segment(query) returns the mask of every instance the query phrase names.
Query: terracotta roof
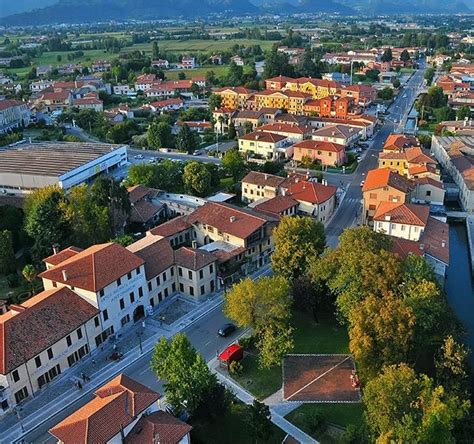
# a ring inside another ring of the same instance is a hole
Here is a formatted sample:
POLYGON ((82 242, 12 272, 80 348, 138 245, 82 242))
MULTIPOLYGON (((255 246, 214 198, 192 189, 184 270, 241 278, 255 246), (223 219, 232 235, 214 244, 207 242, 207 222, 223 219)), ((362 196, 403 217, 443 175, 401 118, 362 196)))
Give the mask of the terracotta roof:
POLYGON ((42 272, 39 276, 43 278, 62 283, 82 289, 96 292, 102 289, 124 275, 136 269, 144 263, 142 259, 132 253, 124 247, 115 243, 106 243, 92 246, 72 257, 60 263, 52 269, 42 272), (66 274, 67 280, 64 280, 64 271, 66 274))
POLYGON ((384 221, 386 217, 390 217, 390 223, 413 225, 425 227, 429 217, 429 205, 420 205, 400 203, 390 202, 381 202, 376 209, 373 219, 376 221, 384 221))
POLYGON ((293 148, 301 148, 305 149, 325 151, 336 152, 344 151, 345 149, 344 145, 334 143, 330 142, 319 141, 309 140, 305 140, 295 144, 293 148))
POLYGON ((44 263, 55 266, 67 259, 76 255, 80 252, 84 250, 82 249, 74 246, 70 246, 70 247, 64 249, 56 254, 54 254, 44 259, 43 260, 44 263))
POLYGON ((286 196, 277 196, 273 198, 267 200, 254 206, 255 211, 259 211, 273 215, 279 215, 285 211, 293 207, 298 205, 298 202, 290 196, 284 195, 286 196))
POLYGON ((187 221, 187 216, 179 216, 154 228, 149 232, 152 234, 157 235, 165 237, 169 237, 173 235, 191 228, 192 225, 187 221))
POLYGON ((64 444, 77 444, 81 443, 94 444, 107 442, 134 421, 136 417, 143 412, 159 399, 160 395, 147 387, 126 376, 121 374, 95 392, 95 398, 48 431, 64 444))
POLYGON ((417 164, 419 165, 415 165, 408 168, 408 173, 410 176, 418 174, 427 173, 427 172, 434 173, 436 172, 436 168, 434 166, 427 164, 417 164))
POLYGON ((362 189, 363 192, 381 188, 388 186, 392 187, 402 192, 406 193, 412 188, 412 184, 410 180, 399 174, 396 171, 389 168, 379 168, 377 169, 369 170, 367 176, 366 180, 362 189))
POLYGON ((368 85, 360 84, 362 85, 355 84, 353 85, 344 86, 343 89, 351 91, 366 92, 370 92, 375 91, 374 88, 368 85))
POLYGON ((326 126, 322 128, 318 129, 313 132, 314 136, 333 137, 341 137, 347 139, 360 131, 352 127, 348 127, 343 125, 335 124, 337 125, 326 126))
POLYGON ((414 147, 410 148, 407 148, 405 151, 406 157, 408 162, 413 163, 420 163, 432 164, 436 165, 437 162, 427 154, 419 147, 414 147))
POLYGON ((430 177, 422 177, 414 179, 413 179, 416 184, 425 185, 430 185, 440 189, 444 189, 443 184, 443 183, 430 177))
POLYGON ((125 439, 123 444, 152 444, 156 443, 165 444, 178 444, 191 430, 193 427, 166 412, 162 411, 157 411, 141 418, 129 433, 125 439))
POLYGON ((429 255, 441 261, 447 265, 449 265, 449 225, 434 218, 430 217, 423 233, 421 241, 424 251, 429 255))
POLYGON ((215 90, 215 93, 230 92, 237 94, 244 94, 248 95, 254 92, 254 91, 244 87, 225 87, 215 90))
POLYGON ((287 189, 293 184, 297 183, 301 181, 305 181, 309 179, 311 177, 309 173, 302 174, 304 173, 290 172, 287 177, 280 185, 281 188, 287 189))
POLYGON ((128 246, 127 249, 145 261, 145 274, 148 281, 152 279, 173 265, 174 261, 174 257, 173 250, 169 242, 166 238, 148 233, 147 236, 128 246))
POLYGON ((147 200, 142 200, 136 203, 131 207, 130 221, 145 224, 164 208, 164 204, 156 204, 151 201, 147 200))
POLYGON ((180 105, 184 103, 183 99, 175 98, 165 100, 152 102, 153 103, 149 104, 156 108, 160 108, 172 105, 180 105))
POLYGON ((242 184, 247 183, 255 185, 263 186, 267 186, 273 188, 277 188, 286 178, 270 174, 254 171, 250 171, 242 180, 242 184))
POLYGON ((288 137, 277 134, 268 132, 266 132, 257 131, 241 136, 240 139, 241 140, 257 141, 269 143, 276 143, 284 140, 288 137))
POLYGON ((224 203, 209 202, 200 207, 188 216, 188 222, 193 223, 198 222, 202 224, 211 226, 224 233, 235 236, 239 238, 246 238, 256 231, 264 226, 268 222, 275 222, 275 219, 224 203))
POLYGON ((283 83, 292 82, 296 79, 289 77, 280 75, 280 76, 275 77, 264 80, 267 82, 283 83))
POLYGON ((10 306, 10 311, 0 316, 0 374, 5 375, 62 339, 99 313, 98 309, 66 287, 62 287, 44 291, 17 306, 10 306))
POLYGON ((298 201, 302 201, 311 203, 316 204, 320 204, 328 200, 336 194, 337 189, 338 188, 330 185, 323 185, 319 183, 315 182, 304 181, 300 181, 290 186, 288 190, 288 194, 294 199, 298 201))
POLYGON ((258 131, 271 132, 277 133, 281 132, 286 133, 291 133, 303 135, 308 133, 313 129, 308 126, 299 125, 295 125, 288 123, 271 123, 258 127, 258 131))
POLYGON ((25 105, 25 103, 15 100, 10 99, 6 99, 4 100, 0 100, 0 111, 7 109, 11 107, 22 106, 20 105, 25 105))
POLYGON ((279 115, 275 117, 275 122, 282 122, 294 124, 298 125, 301 124, 305 124, 308 120, 306 116, 297 115, 285 113, 280 115, 279 115))
POLYGON ((141 184, 140 184, 127 188, 127 192, 128 192, 131 203, 134 203, 140 200, 149 194, 152 190, 152 189, 141 184))
POLYGON ((175 263, 185 268, 192 270, 198 270, 216 261, 216 259, 213 254, 205 250, 189 248, 190 247, 180 247, 175 253, 175 263))
POLYGON ((420 248, 420 246, 418 242, 401 238, 393 237, 395 236, 390 236, 392 243, 392 249, 391 247, 392 252, 398 255, 403 259, 407 257, 410 254, 414 254, 418 256, 423 256, 423 252, 420 248))
POLYGON ((404 134, 390 134, 387 138, 384 145, 383 149, 386 150, 392 149, 393 150, 402 150, 405 148, 413 146, 417 146, 420 144, 415 137, 403 135, 404 134))

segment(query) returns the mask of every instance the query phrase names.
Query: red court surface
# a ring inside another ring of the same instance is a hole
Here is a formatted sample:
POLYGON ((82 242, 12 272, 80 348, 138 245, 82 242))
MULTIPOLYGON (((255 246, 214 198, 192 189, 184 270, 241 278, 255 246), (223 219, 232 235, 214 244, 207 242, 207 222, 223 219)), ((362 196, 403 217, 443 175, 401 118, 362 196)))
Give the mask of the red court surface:
POLYGON ((360 387, 354 387, 351 376, 355 370, 355 365, 351 355, 286 355, 283 362, 283 397, 284 401, 316 402, 361 402, 360 387))

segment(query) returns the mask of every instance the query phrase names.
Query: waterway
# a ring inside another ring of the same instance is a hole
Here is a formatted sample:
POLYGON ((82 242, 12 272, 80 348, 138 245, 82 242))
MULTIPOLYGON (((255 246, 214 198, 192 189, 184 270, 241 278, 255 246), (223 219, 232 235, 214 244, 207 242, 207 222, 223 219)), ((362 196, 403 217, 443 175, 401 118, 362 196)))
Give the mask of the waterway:
POLYGON ((464 325, 466 330, 466 335, 465 342, 473 351, 470 357, 471 365, 474 365, 474 288, 473 281, 470 270, 470 266, 467 236, 465 225, 461 223, 450 223, 450 265, 448 271, 448 277, 445 284, 445 288, 449 302, 458 317, 464 325))

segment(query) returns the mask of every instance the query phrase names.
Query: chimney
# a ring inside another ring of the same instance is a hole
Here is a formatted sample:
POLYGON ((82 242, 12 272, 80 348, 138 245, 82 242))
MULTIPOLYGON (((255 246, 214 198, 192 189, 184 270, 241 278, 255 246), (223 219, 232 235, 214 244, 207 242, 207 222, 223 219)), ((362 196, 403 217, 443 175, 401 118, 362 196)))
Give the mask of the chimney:
POLYGON ((197 249, 197 242, 198 241, 194 240, 192 242, 192 247, 193 249, 197 249))
POLYGON ((447 243, 443 240, 441 243, 442 248, 445 248, 446 244, 447 243))
POLYGON ((68 280, 68 277, 67 272, 64 268, 62 271, 63 280, 66 281, 68 280))
POLYGON ((265 181, 269 180, 268 179, 268 174, 265 174, 264 177, 265 181))
POLYGON ((53 252, 55 255, 59 253, 59 249, 57 244, 53 244, 52 246, 53 252))
POLYGON ((236 218, 235 216, 230 216, 230 218, 229 218, 231 223, 235 222, 236 218))
POLYGON ((385 215, 384 219, 386 220, 384 221, 390 221, 391 220, 391 216, 389 215, 385 215))

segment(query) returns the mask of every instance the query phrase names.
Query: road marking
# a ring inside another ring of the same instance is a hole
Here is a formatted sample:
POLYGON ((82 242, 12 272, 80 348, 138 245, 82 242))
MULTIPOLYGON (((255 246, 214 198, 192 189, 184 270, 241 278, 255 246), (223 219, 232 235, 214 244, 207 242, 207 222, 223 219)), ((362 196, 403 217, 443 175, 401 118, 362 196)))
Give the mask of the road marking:
POLYGON ((140 372, 139 371, 139 375, 142 375, 148 372, 150 369, 149 367, 145 367, 145 369, 140 372))
POLYGON ((205 342, 205 346, 207 346, 213 341, 211 340, 206 343, 205 342))

